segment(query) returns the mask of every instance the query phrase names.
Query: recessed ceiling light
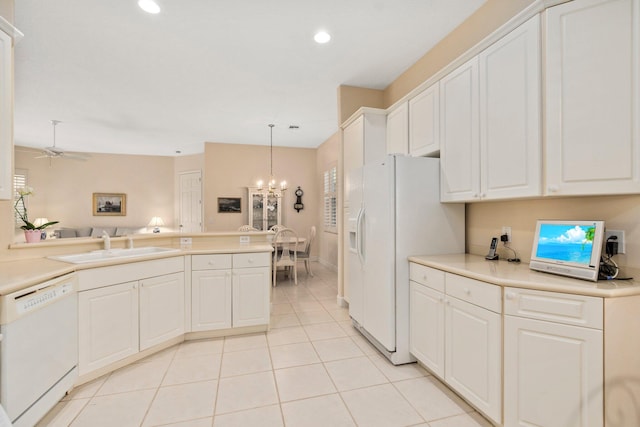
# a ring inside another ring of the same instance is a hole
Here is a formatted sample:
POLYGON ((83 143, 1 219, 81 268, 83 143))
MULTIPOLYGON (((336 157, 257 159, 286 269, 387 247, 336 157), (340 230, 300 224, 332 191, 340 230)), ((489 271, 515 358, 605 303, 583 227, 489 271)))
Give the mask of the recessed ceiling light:
POLYGON ((156 14, 160 12, 160 8, 158 4, 153 0, 139 0, 138 2, 138 6, 146 12, 152 14, 156 14))
POLYGON ((322 44, 326 43, 330 41, 331 37, 327 32, 323 31, 320 31, 315 34, 314 39, 317 43, 322 44))

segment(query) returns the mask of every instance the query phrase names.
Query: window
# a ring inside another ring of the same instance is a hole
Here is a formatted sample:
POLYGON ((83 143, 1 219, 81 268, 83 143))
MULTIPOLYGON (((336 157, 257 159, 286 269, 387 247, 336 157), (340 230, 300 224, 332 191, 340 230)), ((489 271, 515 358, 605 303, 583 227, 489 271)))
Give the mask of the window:
MULTIPOLYGON (((18 197, 17 189, 27 186, 27 171, 22 169, 16 169, 14 175, 13 185, 14 191, 14 207, 18 197)), ((25 207, 20 205, 17 206, 18 212, 14 209, 13 213, 16 227, 17 228, 23 225, 23 223, 19 215, 24 214, 25 207)), ((24 203, 29 203, 26 199, 24 203)))
POLYGON ((324 227, 325 231, 337 232, 337 194, 336 190, 337 176, 337 167, 333 166, 328 170, 324 172, 324 227))

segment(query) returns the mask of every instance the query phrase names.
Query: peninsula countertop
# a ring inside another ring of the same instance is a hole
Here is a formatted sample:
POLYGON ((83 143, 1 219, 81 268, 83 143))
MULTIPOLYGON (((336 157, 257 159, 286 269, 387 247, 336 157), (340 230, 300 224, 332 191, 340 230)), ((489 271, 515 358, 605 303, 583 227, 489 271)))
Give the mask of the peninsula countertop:
POLYGON ((564 277, 546 273, 530 270, 529 265, 525 263, 511 263, 505 260, 488 261, 482 256, 467 254, 452 254, 446 255, 411 256, 408 261, 451 273, 486 282, 505 287, 523 288, 609 298, 636 295, 640 295, 640 281, 630 280, 603 280, 594 282, 564 277))
POLYGON ((175 252, 152 254, 131 258, 107 259, 89 263, 75 264, 50 259, 46 257, 40 258, 23 259, 0 262, 0 295, 4 295, 51 279, 66 274, 85 269, 136 262, 141 262, 156 259, 188 255, 211 254, 261 252, 273 252, 273 245, 263 242, 246 244, 242 243, 216 242, 209 242, 205 243, 195 243, 188 247, 171 246, 172 248, 181 250, 175 252))

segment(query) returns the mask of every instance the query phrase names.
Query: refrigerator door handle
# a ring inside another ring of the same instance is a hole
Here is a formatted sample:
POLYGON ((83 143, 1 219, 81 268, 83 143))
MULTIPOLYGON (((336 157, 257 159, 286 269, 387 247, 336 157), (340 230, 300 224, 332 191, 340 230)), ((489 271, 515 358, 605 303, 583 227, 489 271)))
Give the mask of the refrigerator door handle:
POLYGON ((356 250, 359 259, 362 265, 364 265, 364 258, 362 240, 362 221, 364 214, 364 209, 360 208, 357 216, 356 227, 356 250))

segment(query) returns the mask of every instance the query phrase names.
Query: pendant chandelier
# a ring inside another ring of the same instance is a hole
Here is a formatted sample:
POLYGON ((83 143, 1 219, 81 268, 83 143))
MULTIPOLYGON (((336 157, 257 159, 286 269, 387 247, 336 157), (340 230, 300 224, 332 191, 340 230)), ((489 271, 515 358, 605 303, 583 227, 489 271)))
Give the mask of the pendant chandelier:
POLYGON ((273 173, 273 130, 274 124, 269 124, 270 132, 270 174, 268 184, 265 188, 263 179, 257 182, 258 191, 262 191, 271 195, 276 194, 277 196, 276 190, 285 191, 287 188, 287 184, 285 180, 280 182, 279 187, 276 185, 276 181, 275 177, 273 173))

